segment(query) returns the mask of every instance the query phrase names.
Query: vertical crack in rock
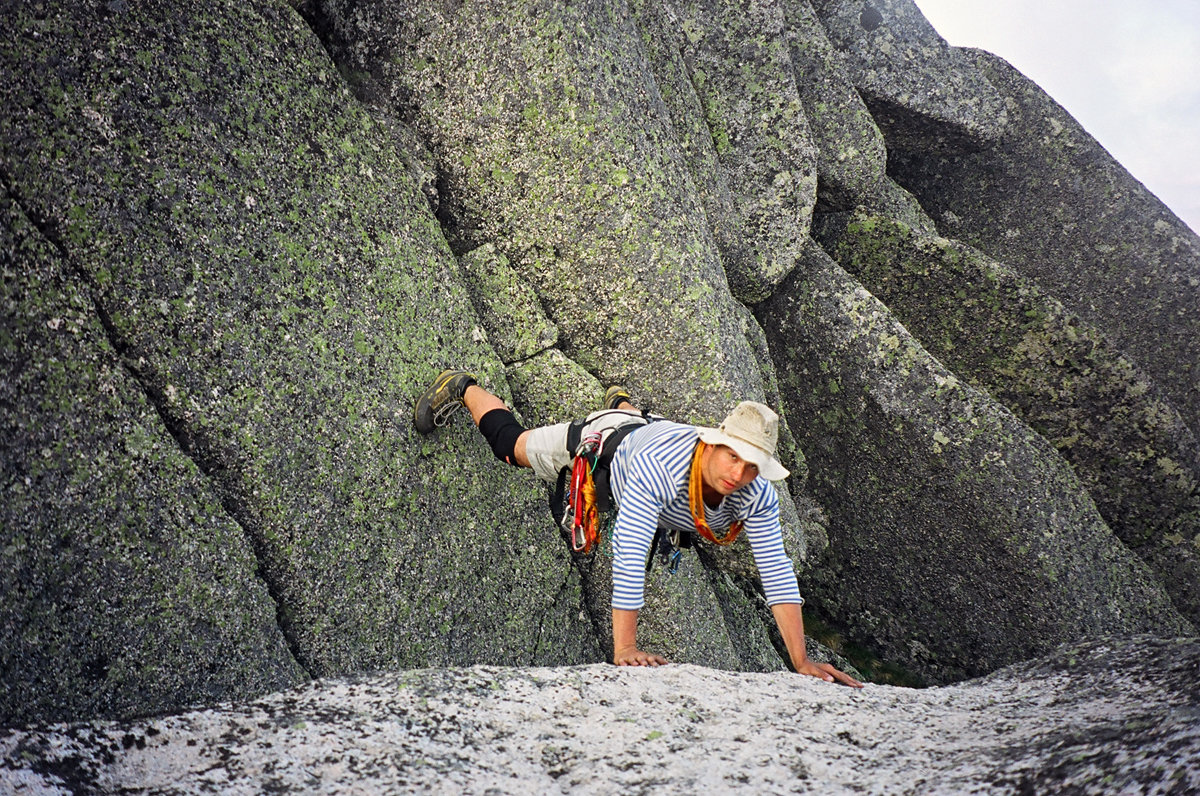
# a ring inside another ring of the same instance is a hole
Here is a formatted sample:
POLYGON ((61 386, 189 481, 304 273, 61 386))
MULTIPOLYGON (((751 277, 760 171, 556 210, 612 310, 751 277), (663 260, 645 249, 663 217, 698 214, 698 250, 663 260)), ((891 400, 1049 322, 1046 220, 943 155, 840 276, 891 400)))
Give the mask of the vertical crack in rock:
POLYGON ((533 665, 538 660, 542 653, 543 640, 545 636, 547 620, 553 607, 569 596, 572 567, 564 567, 562 580, 553 597, 547 604, 546 609, 542 611, 536 628, 535 642, 530 654, 529 665, 533 665))
POLYGON ((601 654, 605 660, 611 662, 613 641, 609 596, 611 592, 611 570, 598 564, 600 552, 596 551, 589 555, 571 554, 572 564, 576 569, 581 579, 584 610, 592 627, 601 654))
POLYGON ((181 419, 173 416, 169 410, 167 398, 144 359, 136 357, 115 327, 109 314, 100 301, 101 292, 93 277, 68 252, 52 222, 35 211, 21 197, 8 173, 0 168, 0 183, 33 226, 55 250, 75 275, 87 286, 91 302, 109 343, 113 348, 122 366, 140 388, 163 423, 167 432, 210 482, 224 510, 243 532, 256 559, 255 571, 266 587, 276 609, 276 620, 291 655, 308 677, 315 677, 314 668, 299 643, 293 627, 280 578, 273 574, 269 552, 259 525, 244 496, 229 484, 225 466, 212 443, 201 435, 193 433, 181 419))
MULTIPOLYGON (((502 363, 506 366, 511 366, 518 365, 529 362, 534 359, 553 350, 558 350, 561 354, 561 349, 558 344, 555 344, 544 347, 525 355, 508 358, 501 358, 502 363)), ((596 378, 596 374, 592 373, 591 375, 596 378)))

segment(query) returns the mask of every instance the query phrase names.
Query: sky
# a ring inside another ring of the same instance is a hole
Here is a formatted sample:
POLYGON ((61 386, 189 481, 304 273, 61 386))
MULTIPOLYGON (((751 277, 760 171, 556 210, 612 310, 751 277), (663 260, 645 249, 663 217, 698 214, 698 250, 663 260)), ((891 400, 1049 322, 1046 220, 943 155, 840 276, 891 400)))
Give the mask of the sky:
POLYGON ((924 15, 950 45, 982 48, 1007 60, 1063 106, 1109 153, 1195 231, 1200 231, 1200 0, 914 0, 924 15))

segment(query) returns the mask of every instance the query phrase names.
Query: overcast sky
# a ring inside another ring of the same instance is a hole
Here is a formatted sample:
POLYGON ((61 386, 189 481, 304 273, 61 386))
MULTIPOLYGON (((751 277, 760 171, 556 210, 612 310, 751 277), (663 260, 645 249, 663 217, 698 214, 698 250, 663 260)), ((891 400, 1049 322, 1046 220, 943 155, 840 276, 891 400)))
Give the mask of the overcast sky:
POLYGON ((1200 0, 915 0, 922 13, 951 45, 978 47, 1004 58, 1053 97, 1129 171, 1194 230, 1200 231, 1200 0))

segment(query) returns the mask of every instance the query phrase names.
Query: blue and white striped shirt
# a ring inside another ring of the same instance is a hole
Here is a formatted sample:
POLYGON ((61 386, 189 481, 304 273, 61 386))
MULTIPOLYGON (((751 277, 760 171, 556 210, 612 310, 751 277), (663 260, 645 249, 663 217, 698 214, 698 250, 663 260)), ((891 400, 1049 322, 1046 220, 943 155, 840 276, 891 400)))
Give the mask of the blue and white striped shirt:
MULTIPOLYGON (((610 468, 612 492, 619 511, 612 532, 613 554, 613 608, 637 610, 644 605, 645 561, 657 527, 690 531, 695 529, 688 501, 688 475, 699 432, 694 426, 659 420, 633 432, 618 447, 610 468)), ((706 507, 706 520, 718 535, 736 519, 745 520, 744 531, 750 543, 768 604, 802 603, 796 578, 782 542, 778 496, 772 484, 760 476, 746 486, 723 499, 717 508, 706 507)))

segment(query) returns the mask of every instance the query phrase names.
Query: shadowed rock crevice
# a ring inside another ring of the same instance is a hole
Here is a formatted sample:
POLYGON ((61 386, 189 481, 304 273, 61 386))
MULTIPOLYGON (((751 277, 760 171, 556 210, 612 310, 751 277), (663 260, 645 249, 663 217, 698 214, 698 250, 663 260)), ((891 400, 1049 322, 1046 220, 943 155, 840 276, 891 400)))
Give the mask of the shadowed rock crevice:
MULTIPOLYGON (((745 614, 747 605, 752 609, 754 617, 761 623, 776 652, 788 670, 793 669, 785 643, 763 594, 761 583, 751 559, 744 549, 719 548, 709 545, 697 545, 693 553, 703 566, 718 597, 727 622, 737 624, 754 620, 745 614), (745 600, 729 600, 724 598, 731 589, 741 593, 745 600)), ((812 660, 823 663, 830 663, 861 680, 862 675, 852 662, 817 639, 809 632, 806 636, 807 654, 812 660)), ((777 668, 772 660, 772 665, 765 667, 761 671, 772 671, 777 668)), ((748 666, 747 671, 756 671, 748 666)))

